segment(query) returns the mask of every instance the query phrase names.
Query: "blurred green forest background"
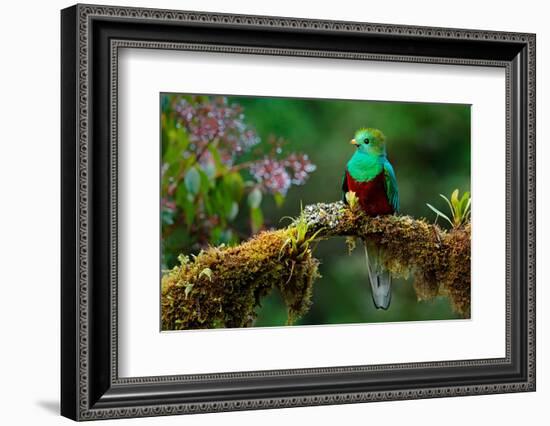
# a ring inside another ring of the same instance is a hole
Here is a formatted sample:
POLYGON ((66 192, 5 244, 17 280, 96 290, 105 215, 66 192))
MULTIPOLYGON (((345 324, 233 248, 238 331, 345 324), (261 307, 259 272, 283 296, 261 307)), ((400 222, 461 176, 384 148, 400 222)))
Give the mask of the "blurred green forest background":
MULTIPOLYGON (((329 202, 341 199, 341 185, 344 168, 355 149, 349 142, 359 127, 377 127, 386 134, 388 157, 395 170, 399 187, 402 214, 434 221, 436 216, 425 204, 430 203, 446 213, 446 206, 439 194, 449 195, 457 187, 461 192, 470 190, 470 106, 466 105, 231 96, 227 97, 161 94, 162 158, 162 268, 168 269, 176 265, 179 254, 192 255, 208 245, 236 244, 259 230, 285 226, 280 218, 300 215, 300 206, 318 202, 329 202)), ((319 243, 314 254, 321 261, 320 270, 322 277, 315 282, 312 309, 295 324, 304 325, 447 319, 459 318, 451 309, 447 300, 442 298, 427 302, 417 302, 410 280, 394 280, 392 303, 387 311, 376 310, 371 299, 364 254, 360 244, 350 256, 343 238, 335 238, 319 243)), ((288 312, 276 290, 262 301, 255 326, 280 326, 285 324, 288 312)))

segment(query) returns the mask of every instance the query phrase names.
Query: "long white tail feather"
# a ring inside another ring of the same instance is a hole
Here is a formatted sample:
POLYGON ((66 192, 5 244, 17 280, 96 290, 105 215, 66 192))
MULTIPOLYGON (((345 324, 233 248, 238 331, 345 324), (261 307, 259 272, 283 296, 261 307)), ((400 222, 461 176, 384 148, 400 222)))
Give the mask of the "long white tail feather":
POLYGON ((366 241, 364 241, 364 245, 367 268, 370 283, 372 291, 372 297, 376 308, 387 310, 391 301, 391 288, 392 280, 390 272, 385 268, 380 260, 380 256, 377 248, 371 245, 371 257, 369 254, 366 241))

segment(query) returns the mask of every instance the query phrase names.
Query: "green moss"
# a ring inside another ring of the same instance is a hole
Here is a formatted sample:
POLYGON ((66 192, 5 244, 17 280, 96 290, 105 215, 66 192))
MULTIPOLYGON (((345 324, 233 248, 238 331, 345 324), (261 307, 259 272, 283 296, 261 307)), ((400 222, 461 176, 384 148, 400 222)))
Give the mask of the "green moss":
POLYGON ((288 250, 281 252, 290 230, 280 230, 268 232, 264 232, 239 246, 221 249, 211 248, 202 252, 191 262, 185 262, 165 275, 162 280, 162 326, 163 330, 251 326, 256 316, 255 309, 259 306, 262 298, 275 288, 279 289, 289 309, 289 324, 307 311, 310 306, 313 283, 318 274, 318 261, 312 257, 309 247, 304 248, 299 259, 288 250), (211 271, 208 275, 200 272, 207 268, 211 271))
POLYGON ((470 249, 471 241, 471 226, 468 222, 467 226, 454 230, 447 235, 446 242, 447 259, 446 268, 440 276, 441 281, 440 294, 449 297, 454 310, 466 317, 470 316, 471 271, 471 253, 470 249))
POLYGON ((279 290, 288 309, 288 324, 291 324, 306 313, 310 307, 314 281, 319 276, 317 259, 313 257, 310 245, 312 241, 337 236, 356 237, 373 241, 381 247, 386 267, 396 276, 414 276, 413 285, 419 300, 428 300, 440 295, 448 297, 454 310, 467 318, 470 312, 470 224, 447 232, 432 224, 406 216, 385 216, 372 218, 346 208, 341 202, 306 206, 303 215, 286 229, 263 232, 236 247, 210 248, 202 252, 192 260, 180 256, 181 265, 164 275, 162 282, 162 330, 252 326, 256 315, 256 310, 265 296, 275 289, 279 290))
POLYGON ((381 247, 386 267, 396 276, 407 277, 413 275, 413 285, 419 301, 429 300, 439 296, 448 297, 453 308, 456 312, 465 317, 470 315, 471 260, 470 256, 471 224, 445 231, 435 225, 406 216, 383 216, 373 218, 345 211, 333 233, 340 235, 352 235, 374 241, 381 247))

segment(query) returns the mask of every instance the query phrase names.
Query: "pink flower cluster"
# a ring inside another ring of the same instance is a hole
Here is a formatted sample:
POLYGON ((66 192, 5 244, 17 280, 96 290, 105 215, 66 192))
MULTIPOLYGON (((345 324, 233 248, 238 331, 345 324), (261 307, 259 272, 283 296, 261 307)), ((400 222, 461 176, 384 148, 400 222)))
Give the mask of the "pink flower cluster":
POLYGON ((181 123, 188 131, 192 149, 197 152, 203 152, 209 143, 217 141, 219 151, 227 155, 222 155, 222 160, 227 164, 232 164, 235 156, 247 151, 252 147, 258 144, 261 140, 253 129, 248 127, 245 122, 242 107, 236 104, 229 105, 226 97, 217 97, 210 101, 196 97, 189 101, 183 98, 176 104, 175 109, 181 123))
POLYGON ((296 185, 303 185, 306 181, 310 174, 316 170, 316 166, 310 161, 307 154, 302 154, 292 153, 283 162, 285 166, 291 170, 292 174, 292 183, 296 185))
POLYGON ((303 185, 311 173, 317 168, 309 159, 307 155, 294 153, 283 159, 271 158, 267 156, 251 165, 249 170, 252 175, 265 191, 285 195, 292 184, 297 185, 303 185))
MULTIPOLYGON (((189 149, 197 155, 201 164, 205 166, 215 162, 211 154, 206 148, 213 143, 222 162, 229 167, 233 166, 237 157, 247 152, 260 143, 260 139, 255 130, 246 124, 242 106, 235 104, 229 104, 226 97, 207 98, 199 96, 188 98, 179 98, 174 107, 179 125, 185 128, 189 136, 189 149)), ((270 135, 266 143, 271 146, 271 151, 261 159, 246 162, 251 174, 258 183, 260 187, 264 192, 286 194, 291 185, 302 185, 316 168, 305 154, 292 153, 285 158, 280 158, 285 140, 270 135)))

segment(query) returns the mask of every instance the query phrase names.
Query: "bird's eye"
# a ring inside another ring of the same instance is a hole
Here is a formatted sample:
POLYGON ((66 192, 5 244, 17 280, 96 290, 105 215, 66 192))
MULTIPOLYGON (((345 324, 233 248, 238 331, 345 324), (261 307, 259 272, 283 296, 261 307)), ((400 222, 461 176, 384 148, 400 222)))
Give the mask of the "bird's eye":
POLYGON ((368 145, 370 141, 369 138, 365 138, 364 141, 365 144, 368 145))

